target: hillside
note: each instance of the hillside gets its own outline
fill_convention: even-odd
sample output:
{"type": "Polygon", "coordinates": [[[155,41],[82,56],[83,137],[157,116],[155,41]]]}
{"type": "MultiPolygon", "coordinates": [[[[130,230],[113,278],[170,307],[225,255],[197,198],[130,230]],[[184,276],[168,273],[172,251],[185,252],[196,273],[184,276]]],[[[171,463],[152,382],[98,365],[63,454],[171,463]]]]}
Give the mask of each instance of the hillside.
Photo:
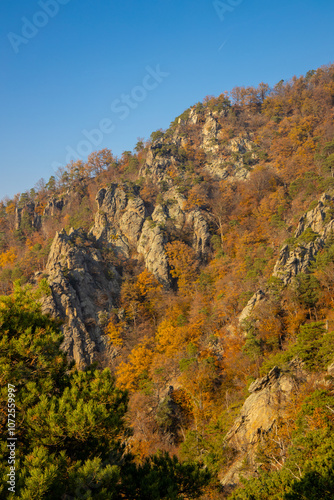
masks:
{"type": "MultiPolygon", "coordinates": [[[[334,64],[274,86],[238,87],[217,97],[209,96],[179,115],[166,130],[153,131],[149,140],[139,139],[134,151],[126,151],[118,159],[107,149],[91,154],[86,162],[73,162],[47,181],[0,204],[0,293],[12,297],[14,281],[39,289],[42,312],[60,320],[63,335],[61,349],[83,374],[92,365],[99,370],[108,368],[116,379],[111,391],[128,391],[129,399],[125,420],[132,434],[121,438],[139,468],[159,450],[176,455],[182,464],[190,462],[211,473],[210,484],[198,480],[198,493],[205,486],[201,498],[268,499],[334,498],[333,456],[334,295],[334,64]]],[[[162,498],[193,498],[194,492],[188,492],[162,498]]],[[[38,498],[50,498],[47,488],[38,498]]],[[[101,496],[97,498],[127,498],[125,496],[101,496]]]]}

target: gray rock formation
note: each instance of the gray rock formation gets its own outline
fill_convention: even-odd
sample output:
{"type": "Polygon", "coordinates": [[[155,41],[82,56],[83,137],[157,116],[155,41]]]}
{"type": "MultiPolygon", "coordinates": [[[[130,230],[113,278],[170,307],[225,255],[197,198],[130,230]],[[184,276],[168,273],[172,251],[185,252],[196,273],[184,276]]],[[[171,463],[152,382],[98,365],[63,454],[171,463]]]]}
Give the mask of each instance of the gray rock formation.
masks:
{"type": "MultiPolygon", "coordinates": [[[[324,193],[321,197],[316,207],[303,215],[300,219],[294,237],[302,240],[303,233],[307,230],[312,230],[315,234],[315,239],[307,243],[298,242],[297,240],[294,246],[290,244],[286,244],[282,247],[272,275],[282,280],[283,284],[287,285],[300,273],[307,273],[311,262],[315,260],[317,254],[325,245],[327,240],[334,232],[334,197],[329,194],[324,193]]],[[[239,316],[239,324],[251,315],[252,311],[265,296],[262,291],[258,291],[249,301],[239,316]]]]}
{"type": "Polygon", "coordinates": [[[169,269],[165,246],[168,241],[168,232],[166,228],[169,222],[178,229],[188,227],[193,236],[193,246],[199,258],[205,258],[209,252],[210,242],[209,222],[204,212],[200,210],[194,210],[187,214],[182,209],[186,199],[173,188],[164,193],[164,203],[156,205],[150,217],[143,201],[140,197],[138,189],[113,184],[107,189],[101,189],[97,195],[98,210],[95,219],[95,224],[90,232],[100,244],[107,245],[114,251],[116,255],[121,254],[128,258],[133,250],[137,252],[143,257],[146,266],[167,288],[170,283],[169,269]]]}
{"type": "Polygon", "coordinates": [[[137,250],[144,258],[146,268],[155,275],[155,276],[165,287],[169,287],[170,280],[167,256],[165,250],[165,244],[168,242],[162,228],[153,221],[145,221],[141,235],[138,244],[137,250]]]}
{"type": "Polygon", "coordinates": [[[95,223],[90,232],[100,243],[109,244],[116,254],[122,254],[127,258],[130,254],[130,246],[135,247],[139,239],[141,230],[146,216],[146,209],[143,201],[137,194],[138,190],[134,189],[127,189],[127,186],[120,187],[116,184],[112,184],[108,189],[101,189],[97,194],[96,200],[98,205],[98,210],[95,219],[95,223]]]}
{"type": "Polygon", "coordinates": [[[295,232],[295,237],[297,238],[302,235],[305,230],[309,228],[317,233],[321,233],[324,227],[327,213],[332,209],[333,209],[334,199],[330,194],[324,193],[319,200],[317,206],[313,209],[309,211],[300,218],[297,228],[295,232]]]}
{"type": "Polygon", "coordinates": [[[248,302],[239,316],[239,324],[242,324],[251,314],[253,310],[258,304],[259,302],[265,298],[265,294],[262,290],[258,290],[251,298],[248,302]]]}
{"type": "Polygon", "coordinates": [[[41,226],[41,217],[36,211],[35,203],[30,201],[26,203],[23,207],[16,207],[15,214],[15,230],[21,229],[23,223],[38,230],[41,226]]]}
{"type": "Polygon", "coordinates": [[[279,258],[274,268],[273,276],[280,278],[285,284],[289,284],[294,276],[302,272],[307,272],[310,264],[315,258],[317,254],[324,246],[327,240],[334,231],[334,216],[332,212],[334,208],[334,198],[330,195],[325,193],[320,199],[317,206],[303,215],[299,221],[295,234],[295,238],[301,239],[305,231],[309,229],[319,235],[314,240],[305,244],[297,242],[295,247],[288,245],[284,245],[280,252],[279,258]],[[328,223],[325,219],[329,219],[328,223]]]}
{"type": "Polygon", "coordinates": [[[210,247],[210,243],[211,235],[209,231],[209,225],[207,219],[204,214],[201,210],[195,210],[190,212],[187,218],[187,223],[192,226],[193,240],[193,247],[195,251],[199,258],[204,259],[207,257],[210,247]]]}
{"type": "Polygon", "coordinates": [[[242,472],[244,476],[243,467],[245,460],[250,464],[246,476],[250,475],[255,472],[257,467],[256,460],[256,451],[263,438],[273,431],[278,418],[284,417],[284,412],[286,408],[286,404],[294,391],[298,391],[300,384],[306,379],[306,375],[302,368],[301,363],[297,360],[290,362],[288,371],[283,371],[276,366],[265,376],[253,382],[249,388],[250,395],[246,400],[233,426],[226,436],[227,445],[234,449],[236,454],[233,464],[221,479],[223,485],[229,487],[237,485],[240,481],[239,477],[242,472]]]}
{"type": "Polygon", "coordinates": [[[324,246],[324,240],[321,238],[318,239],[303,246],[299,246],[293,249],[291,249],[289,245],[285,245],[280,252],[279,258],[274,267],[273,276],[282,280],[285,285],[289,284],[294,277],[298,274],[307,272],[310,263],[314,260],[316,255],[324,246]]]}
{"type": "Polygon", "coordinates": [[[58,199],[58,198],[53,197],[48,200],[48,201],[45,207],[43,214],[46,217],[52,217],[58,214],[62,211],[66,204],[66,200],[63,198],[58,199]]]}
{"type": "Polygon", "coordinates": [[[72,231],[68,234],[64,231],[56,234],[50,252],[46,268],[51,295],[45,298],[42,310],[65,321],[63,326],[64,340],[62,348],[68,355],[69,359],[74,359],[79,368],[83,368],[102,356],[107,354],[108,360],[112,360],[116,353],[103,331],[107,321],[110,309],[115,303],[115,298],[119,292],[119,276],[114,268],[105,264],[99,250],[94,247],[94,243],[82,230],[72,231]]]}

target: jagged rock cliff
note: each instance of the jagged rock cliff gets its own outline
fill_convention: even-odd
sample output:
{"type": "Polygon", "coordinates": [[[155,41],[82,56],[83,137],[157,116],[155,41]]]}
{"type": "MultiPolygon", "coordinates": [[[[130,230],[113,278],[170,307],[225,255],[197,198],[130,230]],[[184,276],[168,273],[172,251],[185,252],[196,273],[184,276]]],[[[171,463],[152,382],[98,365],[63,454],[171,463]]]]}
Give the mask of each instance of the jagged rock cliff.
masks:
{"type": "Polygon", "coordinates": [[[330,195],[325,193],[320,199],[316,207],[303,215],[299,221],[295,234],[296,241],[294,245],[288,244],[283,246],[280,252],[280,255],[273,272],[273,276],[280,278],[286,284],[290,283],[293,277],[302,272],[306,273],[310,264],[314,259],[316,255],[324,246],[329,236],[333,233],[334,225],[334,198],[330,195]],[[303,242],[303,235],[308,229],[313,241],[308,242],[303,242]]]}
{"type": "MultiPolygon", "coordinates": [[[[75,360],[80,368],[85,367],[103,355],[111,362],[116,353],[103,332],[111,309],[115,306],[120,286],[120,277],[114,266],[107,263],[103,255],[107,249],[121,268],[122,259],[128,259],[133,255],[142,259],[147,269],[167,288],[171,285],[168,260],[165,248],[170,238],[170,230],[186,231],[192,235],[192,245],[199,258],[205,259],[210,248],[210,235],[208,215],[198,209],[187,212],[183,211],[184,198],[173,188],[166,192],[161,203],[152,208],[145,205],[138,186],[113,184],[98,191],[96,199],[98,207],[94,225],[88,234],[81,230],[73,230],[68,234],[64,231],[57,233],[52,245],[46,268],[52,295],[44,301],[44,310],[63,319],[65,323],[63,329],[65,337],[63,348],[70,358],[75,360]]],[[[48,211],[63,209],[56,201],[48,204],[48,211]]]]}
{"type": "MultiPolygon", "coordinates": [[[[300,273],[307,273],[310,265],[315,259],[319,251],[324,248],[325,244],[334,232],[334,197],[330,194],[324,193],[319,200],[316,207],[305,213],[300,219],[294,235],[294,239],[293,243],[283,245],[273,271],[273,276],[282,280],[283,284],[287,285],[300,273]]],[[[251,315],[252,312],[261,300],[265,298],[265,291],[259,290],[251,298],[239,316],[239,322],[240,324],[251,315]]]]}
{"type": "Polygon", "coordinates": [[[116,353],[103,331],[108,319],[110,310],[115,303],[115,299],[119,292],[120,278],[114,267],[106,264],[100,252],[96,247],[94,240],[81,230],[71,230],[69,234],[64,231],[57,233],[52,245],[46,268],[51,294],[44,300],[43,309],[53,316],[61,318],[64,322],[63,330],[65,338],[62,347],[71,359],[75,360],[79,368],[83,368],[89,364],[105,355],[112,360],[116,353]]]}
{"type": "Polygon", "coordinates": [[[275,366],[266,376],[254,381],[249,388],[250,395],[246,400],[234,424],[226,436],[226,443],[235,451],[235,457],[229,469],[221,478],[222,484],[226,487],[232,487],[240,483],[240,474],[247,477],[253,476],[257,469],[256,453],[258,447],[266,436],[273,431],[280,418],[284,418],[284,413],[291,396],[299,390],[301,384],[308,378],[300,363],[297,359],[289,363],[288,369],[284,371],[275,366]],[[244,466],[247,462],[247,472],[244,466]]]}
{"type": "Polygon", "coordinates": [[[100,244],[106,244],[116,253],[128,258],[133,250],[141,255],[148,270],[152,272],[167,288],[170,284],[169,269],[165,246],[169,239],[168,223],[181,230],[186,227],[192,234],[192,244],[199,258],[206,258],[210,245],[210,236],[208,215],[203,211],[197,209],[186,213],[183,209],[185,200],[172,188],[164,194],[162,203],[156,204],[151,215],[149,209],[141,198],[138,187],[129,187],[125,185],[120,186],[113,184],[107,189],[101,189],[97,195],[98,210],[95,219],[95,223],[91,232],[100,244]]]}

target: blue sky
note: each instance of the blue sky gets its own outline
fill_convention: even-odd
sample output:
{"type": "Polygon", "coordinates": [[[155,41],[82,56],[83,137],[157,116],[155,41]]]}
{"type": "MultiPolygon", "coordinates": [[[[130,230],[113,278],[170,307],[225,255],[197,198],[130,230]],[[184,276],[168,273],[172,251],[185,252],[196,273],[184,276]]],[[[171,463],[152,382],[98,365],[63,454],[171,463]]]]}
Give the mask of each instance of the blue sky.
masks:
{"type": "Polygon", "coordinates": [[[0,198],[28,190],[42,177],[47,181],[57,168],[75,157],[84,157],[87,152],[108,147],[119,157],[124,150],[132,150],[140,137],[148,138],[152,131],[167,127],[175,117],[207,95],[217,95],[238,85],[257,85],[261,80],[272,85],[334,61],[334,2],[327,0],[270,1],[266,0],[146,0],[0,0],[0,48],[2,75],[0,81],[1,105],[0,132],[0,198]]]}

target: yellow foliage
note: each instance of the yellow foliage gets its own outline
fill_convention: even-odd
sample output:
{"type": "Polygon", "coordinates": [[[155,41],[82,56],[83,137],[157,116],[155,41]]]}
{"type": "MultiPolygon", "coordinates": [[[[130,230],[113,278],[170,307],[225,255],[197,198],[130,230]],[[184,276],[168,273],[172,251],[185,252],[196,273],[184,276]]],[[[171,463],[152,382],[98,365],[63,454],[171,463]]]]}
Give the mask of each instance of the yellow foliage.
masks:
{"type": "Polygon", "coordinates": [[[17,256],[14,249],[11,249],[7,251],[0,254],[0,267],[3,267],[8,264],[13,264],[17,258],[17,256]]]}
{"type": "Polygon", "coordinates": [[[176,166],[170,166],[167,171],[167,174],[173,179],[174,179],[178,176],[178,172],[176,168],[174,167],[176,166]]]}
{"type": "Polygon", "coordinates": [[[192,210],[206,205],[207,202],[206,202],[205,198],[195,191],[191,191],[186,202],[184,204],[183,209],[186,210],[192,210]]]}
{"type": "Polygon", "coordinates": [[[198,341],[202,333],[198,325],[188,324],[178,326],[173,319],[164,319],[157,328],[156,334],[157,350],[164,353],[168,357],[172,358],[180,354],[187,344],[192,343],[196,344],[198,341]]]}
{"type": "Polygon", "coordinates": [[[13,214],[15,213],[15,209],[16,207],[14,202],[10,202],[6,207],[5,211],[6,211],[7,214],[13,214]]]}
{"type": "Polygon", "coordinates": [[[146,268],[142,273],[138,275],[137,280],[137,286],[139,291],[142,296],[142,297],[146,297],[152,293],[156,293],[161,290],[162,290],[162,286],[154,276],[152,273],[150,273],[146,268]]]}
{"type": "Polygon", "coordinates": [[[31,239],[29,238],[28,237],[26,241],[26,245],[30,251],[31,250],[32,250],[34,245],[31,239]]]}
{"type": "Polygon", "coordinates": [[[166,252],[168,256],[171,267],[171,274],[173,277],[178,279],[178,287],[181,294],[187,295],[191,292],[193,283],[194,283],[197,277],[197,263],[195,253],[188,245],[180,241],[175,241],[166,245],[166,252]]]}
{"type": "Polygon", "coordinates": [[[117,324],[115,325],[113,321],[114,320],[110,320],[107,326],[105,331],[113,345],[120,346],[124,345],[123,344],[122,334],[124,331],[124,323],[117,324]]]}
{"type": "Polygon", "coordinates": [[[35,212],[40,215],[43,215],[44,214],[44,210],[46,206],[46,205],[45,201],[44,203],[39,203],[35,209],[35,212]]]}
{"type": "Polygon", "coordinates": [[[135,346],[128,357],[128,363],[122,362],[116,371],[116,380],[118,387],[123,389],[134,390],[138,388],[141,379],[147,376],[149,367],[151,363],[153,355],[153,352],[150,346],[151,343],[149,339],[145,337],[140,343],[135,346]]]}

